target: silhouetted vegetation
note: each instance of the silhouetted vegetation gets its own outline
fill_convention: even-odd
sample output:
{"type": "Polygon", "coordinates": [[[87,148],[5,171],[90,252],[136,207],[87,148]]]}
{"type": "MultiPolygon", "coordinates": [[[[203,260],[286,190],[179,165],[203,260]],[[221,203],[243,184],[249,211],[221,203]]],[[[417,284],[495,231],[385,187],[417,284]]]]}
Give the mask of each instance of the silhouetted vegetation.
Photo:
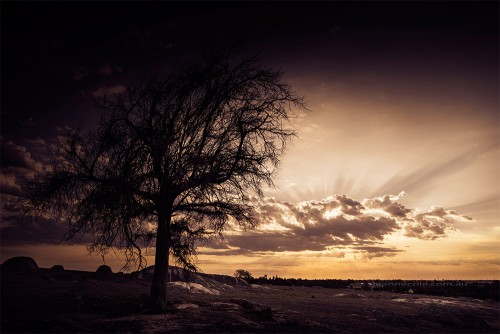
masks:
{"type": "Polygon", "coordinates": [[[243,279],[247,281],[248,282],[252,282],[254,279],[251,273],[248,271],[241,269],[237,269],[239,270],[236,270],[234,275],[235,277],[243,279]]]}
{"type": "Polygon", "coordinates": [[[249,193],[262,196],[262,186],[273,186],[273,176],[288,142],[295,134],[289,123],[293,115],[292,107],[303,109],[305,104],[282,79],[282,72],[262,66],[256,57],[237,56],[234,50],[209,51],[200,63],[178,67],[166,76],[152,77],[112,100],[104,99],[101,105],[102,116],[97,130],[72,130],[62,142],[51,171],[40,172],[26,190],[29,199],[27,206],[35,217],[41,216],[70,222],[69,238],[79,234],[90,234],[94,239],[88,250],[104,255],[112,248],[118,248],[124,252],[128,262],[138,262],[139,269],[145,266],[142,248],[155,242],[155,267],[151,291],[151,311],[166,311],[166,286],[170,254],[181,265],[192,270],[196,269],[191,259],[196,253],[196,246],[221,233],[230,217],[244,227],[252,227],[258,223],[251,214],[252,207],[248,203],[249,193]]]}
{"type": "Polygon", "coordinates": [[[265,275],[258,278],[253,278],[248,281],[253,284],[267,284],[281,286],[289,286],[312,287],[342,289],[348,288],[355,283],[359,283],[363,290],[384,291],[399,293],[411,293],[450,297],[467,297],[485,300],[489,299],[491,300],[500,301],[500,281],[496,280],[490,281],[450,280],[361,280],[323,279],[319,279],[283,278],[276,275],[269,277],[265,275]]]}

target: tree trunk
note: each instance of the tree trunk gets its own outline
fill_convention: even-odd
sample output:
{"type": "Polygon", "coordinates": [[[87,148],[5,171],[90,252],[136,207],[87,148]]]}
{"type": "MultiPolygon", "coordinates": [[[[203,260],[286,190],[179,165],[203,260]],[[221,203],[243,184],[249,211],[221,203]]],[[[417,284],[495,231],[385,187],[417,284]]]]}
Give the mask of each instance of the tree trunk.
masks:
{"type": "Polygon", "coordinates": [[[169,255],[171,237],[170,232],[171,210],[167,207],[162,207],[158,214],[158,224],[156,240],[155,265],[154,272],[150,294],[150,311],[154,313],[164,313],[167,309],[167,302],[166,297],[168,277],[169,255]]]}

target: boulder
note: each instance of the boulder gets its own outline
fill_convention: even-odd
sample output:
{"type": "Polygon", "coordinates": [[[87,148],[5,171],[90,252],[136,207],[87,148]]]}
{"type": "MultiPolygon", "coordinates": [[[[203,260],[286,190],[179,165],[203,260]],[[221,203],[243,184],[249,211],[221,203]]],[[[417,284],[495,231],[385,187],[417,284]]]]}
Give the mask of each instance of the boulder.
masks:
{"type": "Polygon", "coordinates": [[[64,271],[64,267],[61,265],[55,265],[50,268],[52,270],[50,271],[59,272],[64,271]]]}
{"type": "Polygon", "coordinates": [[[2,268],[2,272],[6,272],[20,274],[36,274],[39,270],[37,263],[32,258],[28,257],[15,257],[7,260],[3,263],[2,268]]]}
{"type": "Polygon", "coordinates": [[[113,275],[113,273],[110,267],[106,265],[102,265],[96,270],[95,275],[98,278],[107,279],[112,277],[113,275]]]}

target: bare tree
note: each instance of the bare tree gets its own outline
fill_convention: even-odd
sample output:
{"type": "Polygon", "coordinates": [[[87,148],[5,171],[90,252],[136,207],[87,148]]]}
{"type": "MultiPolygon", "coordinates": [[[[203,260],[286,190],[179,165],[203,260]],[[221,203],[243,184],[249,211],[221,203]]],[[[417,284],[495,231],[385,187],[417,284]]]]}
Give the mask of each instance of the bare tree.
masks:
{"type": "Polygon", "coordinates": [[[261,196],[263,185],[273,186],[273,177],[287,143],[295,135],[289,124],[295,109],[305,109],[305,104],[282,79],[282,72],[261,65],[257,57],[241,57],[225,51],[206,54],[200,63],[183,66],[163,77],[152,78],[114,99],[102,102],[102,116],[97,130],[75,130],[70,133],[61,148],[61,153],[54,162],[53,171],[38,175],[35,182],[28,187],[29,207],[45,214],[57,214],[70,222],[69,238],[85,232],[94,238],[89,250],[104,254],[113,247],[123,249],[129,264],[132,260],[141,268],[144,264],[141,249],[148,241],[155,241],[155,267],[150,296],[150,306],[153,311],[165,311],[169,255],[187,268],[195,268],[191,260],[197,243],[222,232],[229,218],[248,228],[255,225],[247,199],[252,191],[261,196]]]}

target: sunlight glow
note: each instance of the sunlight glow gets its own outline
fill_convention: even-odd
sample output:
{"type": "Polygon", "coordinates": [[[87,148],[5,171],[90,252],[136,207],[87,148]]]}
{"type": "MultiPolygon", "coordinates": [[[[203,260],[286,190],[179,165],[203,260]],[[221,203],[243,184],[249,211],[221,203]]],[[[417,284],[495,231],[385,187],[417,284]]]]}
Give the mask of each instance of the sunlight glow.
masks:
{"type": "Polygon", "coordinates": [[[388,213],[381,209],[366,209],[366,208],[362,210],[363,213],[369,215],[376,217],[386,217],[390,216],[388,213]]]}
{"type": "Polygon", "coordinates": [[[324,218],[329,220],[331,219],[342,215],[342,211],[340,207],[338,207],[328,211],[324,214],[324,218]]]}
{"type": "Polygon", "coordinates": [[[259,226],[259,230],[264,231],[289,231],[289,228],[287,228],[278,223],[273,220],[273,222],[269,223],[263,224],[259,226]]]}

